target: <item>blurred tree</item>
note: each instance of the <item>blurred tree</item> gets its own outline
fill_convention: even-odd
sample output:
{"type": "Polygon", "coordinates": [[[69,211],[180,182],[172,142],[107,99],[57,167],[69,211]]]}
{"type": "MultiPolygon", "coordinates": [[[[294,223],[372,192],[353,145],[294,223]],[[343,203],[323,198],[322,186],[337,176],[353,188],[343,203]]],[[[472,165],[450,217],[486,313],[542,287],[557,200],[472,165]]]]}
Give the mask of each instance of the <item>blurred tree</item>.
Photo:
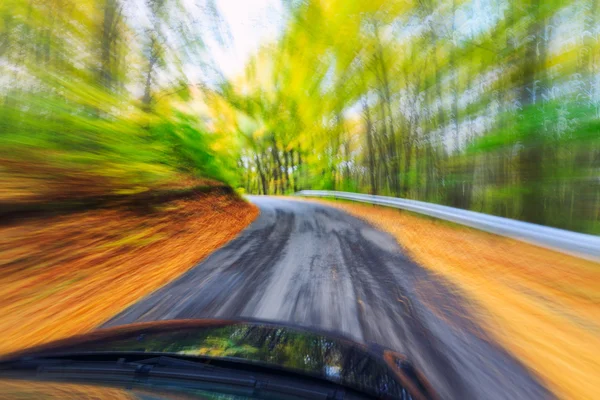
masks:
{"type": "Polygon", "coordinates": [[[600,110],[598,5],[596,0],[511,2],[471,0],[455,0],[343,2],[302,1],[289,6],[290,21],[278,43],[265,46],[250,63],[246,74],[220,94],[238,110],[232,118],[250,118],[258,123],[243,135],[254,139],[253,145],[247,147],[244,165],[248,192],[277,193],[304,188],[353,190],[415,198],[586,232],[599,233],[600,183],[598,172],[600,135],[597,129],[600,110]],[[284,161],[296,153],[294,167],[284,161]],[[348,128],[362,118],[358,131],[348,128]]]}
{"type": "Polygon", "coordinates": [[[189,4],[175,0],[150,0],[135,4],[118,0],[7,0],[0,3],[0,202],[12,204],[56,201],[79,202],[81,198],[140,192],[162,187],[183,185],[194,176],[235,182],[234,151],[238,140],[227,132],[208,133],[206,103],[211,93],[199,76],[187,76],[185,63],[201,67],[210,64],[202,39],[214,35],[220,22],[211,0],[189,4]]]}

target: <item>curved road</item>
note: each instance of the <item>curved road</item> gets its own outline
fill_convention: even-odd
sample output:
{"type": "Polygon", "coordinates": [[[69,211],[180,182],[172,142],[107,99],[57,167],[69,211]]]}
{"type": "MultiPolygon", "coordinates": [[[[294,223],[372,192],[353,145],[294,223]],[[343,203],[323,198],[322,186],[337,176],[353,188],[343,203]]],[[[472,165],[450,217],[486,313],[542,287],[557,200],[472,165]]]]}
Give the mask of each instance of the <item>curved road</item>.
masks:
{"type": "Polygon", "coordinates": [[[443,399],[530,399],[551,398],[550,394],[513,358],[499,347],[473,322],[468,304],[461,300],[451,286],[428,273],[405,256],[394,239],[364,222],[337,209],[315,203],[260,196],[249,197],[261,210],[260,216],[235,239],[176,280],[141,300],[103,325],[111,326],[134,322],[171,319],[214,317],[225,318],[255,318],[287,322],[339,332],[360,342],[374,342],[404,353],[421,369],[443,399]]]}

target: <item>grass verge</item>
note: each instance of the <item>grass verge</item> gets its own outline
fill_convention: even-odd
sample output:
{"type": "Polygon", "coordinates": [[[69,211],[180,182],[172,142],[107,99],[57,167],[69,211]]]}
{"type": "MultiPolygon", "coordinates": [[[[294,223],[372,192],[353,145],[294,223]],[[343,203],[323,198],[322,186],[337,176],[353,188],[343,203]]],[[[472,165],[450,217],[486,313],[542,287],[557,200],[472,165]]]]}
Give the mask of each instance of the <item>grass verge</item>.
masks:
{"type": "Polygon", "coordinates": [[[399,210],[376,206],[328,200],[314,200],[342,209],[392,234],[413,259],[424,267],[444,277],[456,285],[467,299],[475,302],[483,312],[475,317],[500,343],[540,377],[558,397],[568,399],[600,399],[600,264],[584,260],[507,238],[429,218],[423,218],[399,210]]]}
{"type": "Polygon", "coordinates": [[[56,383],[50,382],[38,382],[26,380],[12,380],[10,381],[0,381],[2,388],[0,395],[0,399],[41,399],[48,400],[52,399],[71,400],[111,399],[114,400],[137,400],[141,397],[136,396],[136,393],[128,389],[115,388],[98,386],[90,384],[80,384],[65,382],[56,383]]]}
{"type": "Polygon", "coordinates": [[[225,191],[217,190],[158,204],[152,208],[126,207],[92,210],[66,215],[27,219],[0,227],[0,330],[4,333],[0,342],[0,354],[89,331],[141,298],[185,272],[213,251],[230,240],[258,216],[258,208],[225,191]]]}

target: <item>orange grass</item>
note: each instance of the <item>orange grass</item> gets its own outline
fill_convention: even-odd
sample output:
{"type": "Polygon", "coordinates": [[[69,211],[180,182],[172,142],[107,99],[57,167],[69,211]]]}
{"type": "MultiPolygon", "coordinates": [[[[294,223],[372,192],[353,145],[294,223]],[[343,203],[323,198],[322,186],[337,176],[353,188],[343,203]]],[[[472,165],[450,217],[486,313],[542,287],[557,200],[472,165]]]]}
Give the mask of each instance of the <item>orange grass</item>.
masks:
{"type": "Polygon", "coordinates": [[[44,381],[22,380],[0,380],[0,400],[8,399],[12,400],[19,399],[29,399],[92,400],[137,400],[165,398],[176,400],[198,400],[200,392],[193,395],[175,390],[168,390],[168,388],[146,387],[142,385],[135,385],[131,388],[123,388],[116,384],[112,385],[108,382],[104,382],[100,385],[84,383],[54,382],[44,381]]]}
{"type": "Polygon", "coordinates": [[[100,400],[104,399],[119,400],[131,400],[140,399],[132,391],[118,388],[104,387],[82,384],[60,383],[28,381],[0,381],[0,399],[54,399],[77,400],[100,400]]]}
{"type": "Polygon", "coordinates": [[[540,377],[557,396],[566,399],[600,399],[600,264],[573,257],[514,240],[388,208],[350,203],[322,201],[327,204],[344,210],[392,234],[403,248],[421,265],[453,282],[466,298],[479,305],[480,314],[475,317],[504,346],[540,377]]]}
{"type": "Polygon", "coordinates": [[[2,334],[0,353],[5,353],[91,330],[142,297],[169,282],[195,265],[210,253],[233,238],[259,214],[256,207],[230,195],[213,193],[163,204],[152,211],[139,212],[120,209],[98,210],[51,218],[31,220],[0,228],[0,330],[2,334]]]}

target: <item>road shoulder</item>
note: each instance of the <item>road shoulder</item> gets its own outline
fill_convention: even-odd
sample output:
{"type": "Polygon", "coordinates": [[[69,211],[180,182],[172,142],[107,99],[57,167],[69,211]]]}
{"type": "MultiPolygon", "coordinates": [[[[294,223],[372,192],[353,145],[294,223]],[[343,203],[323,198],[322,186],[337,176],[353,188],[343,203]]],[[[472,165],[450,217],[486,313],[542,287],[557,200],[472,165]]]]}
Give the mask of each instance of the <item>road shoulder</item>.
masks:
{"type": "MultiPolygon", "coordinates": [[[[599,393],[594,382],[600,374],[600,367],[596,360],[600,357],[600,310],[597,303],[600,298],[600,269],[597,264],[498,236],[389,208],[346,202],[323,200],[310,200],[341,209],[393,235],[411,258],[428,270],[452,283],[477,308],[477,320],[493,338],[522,362],[561,398],[595,398],[599,393]]],[[[425,301],[434,294],[429,291],[423,291],[425,301]]]]}

